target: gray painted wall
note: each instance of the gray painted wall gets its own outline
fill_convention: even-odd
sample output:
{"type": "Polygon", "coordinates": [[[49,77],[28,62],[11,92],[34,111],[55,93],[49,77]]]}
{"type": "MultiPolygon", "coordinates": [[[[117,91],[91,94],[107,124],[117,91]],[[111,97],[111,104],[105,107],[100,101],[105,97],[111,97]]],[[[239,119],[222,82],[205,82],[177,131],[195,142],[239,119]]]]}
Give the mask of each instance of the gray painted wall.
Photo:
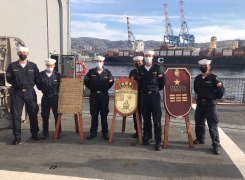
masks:
{"type": "MultiPolygon", "coordinates": [[[[70,21],[67,21],[70,19],[69,8],[70,3],[69,0],[0,0],[0,9],[1,13],[0,20],[0,36],[6,36],[17,37],[24,41],[24,42],[29,49],[29,60],[37,64],[40,71],[44,70],[46,67],[43,59],[50,57],[50,53],[56,54],[60,54],[63,50],[63,54],[67,54],[71,52],[70,41],[70,21]],[[62,5],[62,10],[63,14],[62,18],[62,25],[63,23],[62,31],[60,31],[60,5],[62,5]],[[62,38],[63,42],[62,44],[61,36],[60,32],[63,32],[62,38]]],[[[38,98],[38,103],[40,103],[41,96],[41,92],[37,90],[38,98]]],[[[12,59],[12,61],[16,61],[18,59],[12,59]]]]}

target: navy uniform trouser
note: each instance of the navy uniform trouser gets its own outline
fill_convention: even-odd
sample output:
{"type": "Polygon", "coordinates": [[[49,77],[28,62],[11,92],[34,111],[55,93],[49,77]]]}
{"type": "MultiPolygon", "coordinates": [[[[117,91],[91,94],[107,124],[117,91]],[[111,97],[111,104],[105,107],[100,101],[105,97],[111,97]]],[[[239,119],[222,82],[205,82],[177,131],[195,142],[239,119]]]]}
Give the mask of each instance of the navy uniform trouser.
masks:
{"type": "Polygon", "coordinates": [[[25,104],[29,117],[30,125],[30,131],[33,136],[37,136],[39,129],[38,124],[38,120],[37,115],[39,108],[37,104],[37,96],[35,91],[34,88],[29,88],[31,89],[26,89],[26,91],[16,90],[14,89],[12,94],[11,97],[11,111],[13,127],[13,133],[15,138],[21,138],[21,120],[22,112],[24,104],[25,104]]]}
{"type": "Polygon", "coordinates": [[[161,101],[160,103],[161,98],[159,92],[155,92],[151,94],[145,93],[143,91],[141,100],[142,102],[141,106],[141,110],[143,117],[144,121],[143,126],[143,134],[144,138],[151,139],[152,137],[152,132],[151,113],[153,117],[154,128],[155,138],[156,143],[160,143],[162,139],[162,135],[161,118],[162,114],[161,107],[161,101]]]}
{"type": "Polygon", "coordinates": [[[90,95],[89,104],[90,102],[90,108],[91,120],[91,124],[90,133],[92,133],[97,134],[98,126],[98,116],[100,112],[101,119],[102,133],[104,134],[108,134],[108,127],[107,116],[109,112],[109,107],[108,109],[109,102],[109,98],[108,91],[106,91],[99,93],[95,92],[91,92],[90,95]]]}
{"type": "MultiPolygon", "coordinates": [[[[140,128],[142,131],[142,122],[141,107],[141,92],[139,92],[138,97],[138,111],[140,123],[140,128]]],[[[135,131],[136,129],[136,134],[138,131],[136,121],[136,115],[134,112],[133,116],[134,126],[135,131]]]]}
{"type": "Polygon", "coordinates": [[[212,145],[214,148],[220,146],[220,143],[218,129],[218,122],[219,122],[216,105],[211,106],[207,106],[197,105],[195,112],[195,130],[196,136],[199,141],[204,141],[205,139],[205,131],[206,133],[205,126],[205,119],[207,119],[207,123],[209,128],[209,132],[212,140],[212,145]]]}
{"type": "MultiPolygon", "coordinates": [[[[58,95],[54,95],[51,97],[44,95],[43,96],[41,101],[41,105],[42,111],[41,113],[43,121],[43,135],[49,135],[49,123],[50,109],[51,107],[55,120],[55,124],[56,126],[58,116],[57,112],[58,108],[58,95]]],[[[60,125],[58,133],[61,133],[61,125],[60,125]]]]}

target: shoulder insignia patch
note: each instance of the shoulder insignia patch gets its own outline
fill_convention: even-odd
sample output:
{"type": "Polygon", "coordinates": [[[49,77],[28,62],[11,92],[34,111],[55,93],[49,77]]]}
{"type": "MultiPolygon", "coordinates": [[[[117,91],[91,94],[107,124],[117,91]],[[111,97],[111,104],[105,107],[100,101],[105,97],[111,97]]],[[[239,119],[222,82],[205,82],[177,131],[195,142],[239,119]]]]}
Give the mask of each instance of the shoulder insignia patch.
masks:
{"type": "Polygon", "coordinates": [[[89,79],[86,75],[84,79],[86,80],[84,81],[86,81],[90,80],[89,79]]]}
{"type": "Polygon", "coordinates": [[[12,76],[11,75],[11,73],[7,72],[6,75],[8,77],[12,76]]]}

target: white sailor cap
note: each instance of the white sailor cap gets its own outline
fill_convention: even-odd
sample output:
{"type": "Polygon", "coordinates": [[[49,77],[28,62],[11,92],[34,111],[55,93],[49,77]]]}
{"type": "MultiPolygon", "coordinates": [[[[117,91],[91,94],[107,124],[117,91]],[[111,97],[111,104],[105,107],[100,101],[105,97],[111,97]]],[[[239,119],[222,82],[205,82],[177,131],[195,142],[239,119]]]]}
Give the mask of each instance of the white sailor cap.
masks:
{"type": "Polygon", "coordinates": [[[203,59],[198,61],[199,65],[203,64],[207,64],[207,65],[211,64],[211,61],[213,60],[203,59]]]}
{"type": "Polygon", "coordinates": [[[53,59],[49,58],[51,59],[46,59],[44,60],[46,64],[51,65],[55,64],[57,62],[55,61],[57,60],[53,59]]]}
{"type": "Polygon", "coordinates": [[[139,60],[143,60],[144,57],[142,56],[135,56],[133,59],[134,61],[139,60]]]}
{"type": "Polygon", "coordinates": [[[146,50],[143,52],[145,56],[147,54],[150,55],[154,55],[154,51],[150,50],[146,50]]]}
{"type": "Polygon", "coordinates": [[[28,48],[24,47],[20,47],[22,46],[16,48],[16,49],[19,53],[19,51],[24,52],[28,52],[28,48]]]}
{"type": "Polygon", "coordinates": [[[100,60],[104,61],[105,59],[105,57],[101,56],[96,56],[95,55],[94,60],[100,60]]]}

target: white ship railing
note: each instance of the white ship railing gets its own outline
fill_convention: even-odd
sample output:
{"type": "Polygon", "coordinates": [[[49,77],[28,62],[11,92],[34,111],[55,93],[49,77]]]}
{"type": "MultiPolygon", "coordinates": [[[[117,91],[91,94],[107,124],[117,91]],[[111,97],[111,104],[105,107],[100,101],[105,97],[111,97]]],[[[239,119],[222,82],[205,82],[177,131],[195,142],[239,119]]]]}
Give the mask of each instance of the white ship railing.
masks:
{"type": "MultiPolygon", "coordinates": [[[[223,83],[226,91],[224,97],[219,101],[225,102],[244,103],[245,103],[245,78],[239,77],[220,76],[219,77],[219,78],[223,83]]],[[[114,84],[113,86],[109,91],[110,96],[113,96],[114,94],[114,84]]],[[[129,77],[125,75],[120,75],[122,76],[113,76],[115,81],[119,79],[121,77],[129,77]]],[[[192,94],[194,98],[193,82],[195,77],[191,77],[192,83],[192,94]]],[[[162,90],[161,93],[161,97],[163,97],[162,93],[164,92],[162,90]]],[[[88,95],[88,91],[87,92],[86,90],[85,95],[88,95]]]]}

